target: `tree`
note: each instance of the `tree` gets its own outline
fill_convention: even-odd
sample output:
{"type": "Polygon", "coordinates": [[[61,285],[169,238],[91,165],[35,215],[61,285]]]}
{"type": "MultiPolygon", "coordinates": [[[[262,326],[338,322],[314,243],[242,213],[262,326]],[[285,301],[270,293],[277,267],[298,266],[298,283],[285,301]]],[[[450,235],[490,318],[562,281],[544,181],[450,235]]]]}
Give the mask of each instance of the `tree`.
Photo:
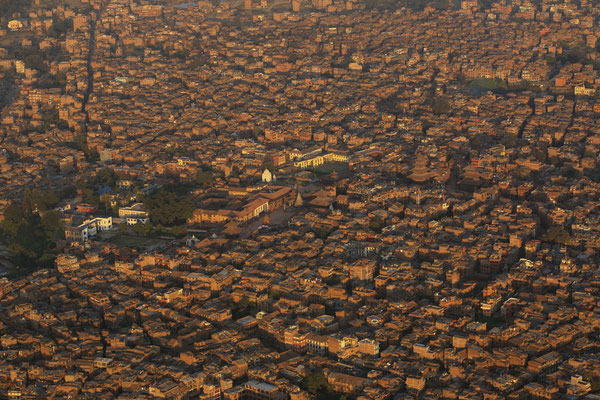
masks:
{"type": "Polygon", "coordinates": [[[201,56],[197,56],[190,60],[188,64],[191,69],[195,69],[203,66],[206,65],[210,62],[209,58],[203,55],[201,56]]]}
{"type": "Polygon", "coordinates": [[[241,30],[242,28],[242,23],[241,19],[239,15],[235,15],[233,19],[233,24],[236,28],[241,30]]]}
{"type": "Polygon", "coordinates": [[[190,186],[182,185],[168,185],[143,198],[143,202],[150,215],[150,217],[153,223],[163,225],[169,227],[185,223],[192,214],[195,208],[193,202],[186,197],[190,186]]]}
{"type": "Polygon", "coordinates": [[[271,289],[268,296],[271,301],[276,301],[280,299],[281,298],[281,294],[279,292],[272,290],[271,289]]]}
{"type": "Polygon", "coordinates": [[[59,38],[63,36],[67,31],[73,30],[73,23],[72,19],[60,19],[54,21],[52,25],[48,30],[47,35],[54,38],[59,38]]]}
{"type": "Polygon", "coordinates": [[[352,280],[350,279],[348,279],[345,283],[344,287],[348,295],[352,295],[353,287],[352,280]]]}
{"type": "Polygon", "coordinates": [[[101,203],[99,195],[91,188],[87,187],[83,189],[83,198],[85,202],[97,208],[99,207],[101,203]]]}
{"type": "Polygon", "coordinates": [[[95,180],[97,184],[102,184],[100,185],[114,187],[117,177],[115,173],[112,169],[108,168],[104,168],[100,170],[96,173],[96,175],[95,180]]]}
{"type": "Polygon", "coordinates": [[[507,132],[501,140],[501,143],[507,148],[515,148],[518,142],[518,136],[507,132]]]}
{"type": "Polygon", "coordinates": [[[47,236],[41,218],[38,214],[33,214],[29,216],[20,224],[17,235],[17,242],[26,249],[38,255],[42,254],[47,243],[47,236]]]}
{"type": "Polygon", "coordinates": [[[549,229],[544,237],[544,241],[553,242],[559,244],[566,244],[571,241],[571,237],[568,231],[564,227],[560,226],[556,226],[549,229]]]}
{"type": "Polygon", "coordinates": [[[10,204],[6,209],[4,213],[4,221],[2,221],[2,226],[3,230],[11,234],[16,235],[20,222],[25,218],[25,214],[22,207],[17,204],[10,204]]]}
{"type": "Polygon", "coordinates": [[[44,213],[41,217],[41,221],[46,231],[47,237],[51,240],[55,238],[58,234],[63,233],[64,235],[64,226],[63,226],[60,214],[54,210],[49,210],[44,213]]]}
{"type": "Polygon", "coordinates": [[[329,286],[334,286],[340,283],[340,279],[338,275],[332,275],[323,279],[322,282],[329,286]]]}
{"type": "Polygon", "coordinates": [[[503,80],[498,78],[479,78],[471,81],[468,86],[477,94],[480,94],[489,91],[496,93],[504,93],[508,91],[508,87],[507,83],[503,80]]]}
{"type": "Polygon", "coordinates": [[[26,11],[31,5],[31,0],[0,0],[0,10],[2,10],[4,16],[9,16],[13,14],[19,14],[26,11]]]}
{"type": "Polygon", "coordinates": [[[434,101],[432,108],[433,113],[437,115],[446,114],[448,114],[451,110],[451,106],[448,100],[443,98],[439,98],[434,101]]]}
{"type": "Polygon", "coordinates": [[[230,304],[231,308],[232,318],[237,319],[250,315],[250,303],[248,299],[244,297],[239,302],[230,304]]]}
{"type": "Polygon", "coordinates": [[[313,231],[316,237],[321,239],[325,239],[335,230],[333,229],[329,229],[325,227],[315,227],[313,231]]]}
{"type": "Polygon", "coordinates": [[[211,185],[215,180],[215,177],[213,172],[211,171],[199,171],[196,175],[194,179],[196,184],[202,187],[211,185]]]}
{"type": "Polygon", "coordinates": [[[331,386],[328,382],[326,376],[321,372],[313,372],[306,377],[304,381],[304,385],[307,391],[312,394],[316,394],[322,391],[331,391],[331,386]]]}
{"type": "Polygon", "coordinates": [[[542,163],[545,163],[547,158],[547,153],[545,148],[537,147],[532,151],[532,152],[535,159],[538,161],[542,163]]]}
{"type": "Polygon", "coordinates": [[[55,193],[49,190],[48,191],[44,190],[34,189],[32,190],[25,190],[24,195],[24,202],[27,212],[32,212],[36,211],[43,212],[52,208],[57,204],[59,200],[55,193]]]}
{"type": "Polygon", "coordinates": [[[332,386],[328,382],[326,376],[320,371],[316,371],[307,375],[307,377],[302,381],[301,386],[310,393],[316,396],[317,400],[342,400],[342,394],[341,396],[334,391],[332,386]]]}
{"type": "Polygon", "coordinates": [[[85,146],[87,145],[87,136],[85,133],[81,132],[82,133],[78,133],[75,137],[75,142],[79,147],[81,149],[85,146]]]}
{"type": "Polygon", "coordinates": [[[28,269],[41,266],[51,266],[56,253],[54,239],[62,238],[64,234],[64,228],[61,222],[60,215],[55,211],[50,209],[59,201],[54,192],[35,189],[24,191],[24,197],[22,201],[8,206],[4,214],[4,220],[0,224],[2,240],[7,246],[14,262],[19,267],[24,267],[28,269]]]}
{"type": "Polygon", "coordinates": [[[146,224],[139,222],[138,222],[134,225],[133,226],[133,230],[136,234],[145,236],[149,234],[152,228],[152,227],[151,223],[146,223],[146,224]]]}
{"type": "Polygon", "coordinates": [[[90,148],[86,146],[87,147],[83,149],[85,157],[88,162],[94,163],[100,160],[100,156],[97,147],[90,148]]]}
{"type": "Polygon", "coordinates": [[[378,216],[369,221],[369,228],[374,231],[377,232],[381,232],[381,231],[385,224],[383,219],[379,216],[378,216]]]}
{"type": "Polygon", "coordinates": [[[38,213],[27,213],[23,211],[19,220],[17,222],[14,218],[17,214],[16,209],[12,209],[10,219],[2,222],[3,234],[3,241],[6,243],[13,260],[17,266],[24,267],[29,269],[41,266],[46,267],[51,266],[55,255],[55,243],[51,240],[60,228],[60,224],[52,224],[52,218],[48,219],[44,222],[38,213]]]}
{"type": "Polygon", "coordinates": [[[177,226],[173,226],[170,230],[171,234],[172,234],[178,238],[180,238],[186,235],[187,233],[187,229],[185,226],[179,225],[177,226]]]}
{"type": "Polygon", "coordinates": [[[25,57],[24,62],[27,67],[33,69],[37,70],[42,73],[47,73],[48,71],[48,66],[45,61],[41,54],[35,53],[29,55],[25,57]]]}

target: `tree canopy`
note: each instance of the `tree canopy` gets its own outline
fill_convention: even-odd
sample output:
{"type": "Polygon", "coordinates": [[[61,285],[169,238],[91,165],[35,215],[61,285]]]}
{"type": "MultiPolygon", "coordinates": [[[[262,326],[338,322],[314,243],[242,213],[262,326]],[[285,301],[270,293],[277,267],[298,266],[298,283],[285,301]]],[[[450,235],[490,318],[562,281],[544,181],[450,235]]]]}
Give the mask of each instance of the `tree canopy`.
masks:
{"type": "Polygon", "coordinates": [[[188,185],[177,184],[172,185],[167,185],[148,195],[143,197],[143,202],[146,209],[149,212],[151,220],[154,224],[159,224],[165,226],[171,226],[183,224],[192,214],[195,208],[194,204],[187,196],[189,189],[188,185]]]}
{"type": "Polygon", "coordinates": [[[303,388],[313,395],[316,395],[317,400],[346,400],[346,396],[336,393],[333,388],[328,382],[326,377],[323,373],[319,371],[315,371],[308,374],[301,384],[303,388]]]}
{"type": "Polygon", "coordinates": [[[553,242],[559,244],[566,244],[570,242],[571,238],[570,234],[564,227],[560,226],[556,226],[549,229],[544,237],[544,241],[553,242]]]}
{"type": "Polygon", "coordinates": [[[11,205],[5,210],[4,219],[0,225],[0,237],[7,247],[16,265],[28,269],[51,266],[56,255],[55,240],[63,237],[64,230],[59,213],[51,209],[58,202],[58,198],[53,192],[36,190],[26,190],[23,201],[11,205]]]}
{"type": "Polygon", "coordinates": [[[31,0],[0,0],[0,10],[3,10],[3,15],[7,16],[11,16],[12,14],[25,12],[29,8],[31,4],[31,0]]]}

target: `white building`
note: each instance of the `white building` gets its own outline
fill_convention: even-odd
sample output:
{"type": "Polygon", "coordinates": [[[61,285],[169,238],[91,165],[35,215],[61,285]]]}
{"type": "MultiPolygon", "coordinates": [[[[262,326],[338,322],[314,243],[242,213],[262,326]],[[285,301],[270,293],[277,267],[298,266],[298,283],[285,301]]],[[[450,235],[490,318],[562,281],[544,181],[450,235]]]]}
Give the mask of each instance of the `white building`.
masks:
{"type": "Polygon", "coordinates": [[[96,225],[97,230],[104,231],[112,229],[113,225],[113,218],[111,217],[95,217],[95,218],[88,220],[84,221],[84,225],[86,224],[90,224],[95,223],[96,225]]]}
{"type": "Polygon", "coordinates": [[[275,180],[276,180],[275,174],[274,176],[269,169],[265,169],[263,173],[262,174],[262,182],[269,183],[275,180]]]}
{"type": "Polygon", "coordinates": [[[12,31],[15,31],[23,29],[25,26],[22,20],[16,19],[8,22],[8,29],[12,31]]]}
{"type": "Polygon", "coordinates": [[[147,212],[144,208],[142,203],[136,203],[129,207],[121,207],[119,210],[119,217],[125,219],[126,219],[128,225],[134,225],[140,222],[144,224],[149,221],[149,216],[147,212]]]}
{"type": "Polygon", "coordinates": [[[97,217],[92,219],[84,221],[81,225],[75,227],[71,226],[65,228],[65,238],[69,241],[74,241],[85,242],[98,233],[98,231],[103,231],[112,229],[113,225],[113,221],[112,217],[97,217]]]}

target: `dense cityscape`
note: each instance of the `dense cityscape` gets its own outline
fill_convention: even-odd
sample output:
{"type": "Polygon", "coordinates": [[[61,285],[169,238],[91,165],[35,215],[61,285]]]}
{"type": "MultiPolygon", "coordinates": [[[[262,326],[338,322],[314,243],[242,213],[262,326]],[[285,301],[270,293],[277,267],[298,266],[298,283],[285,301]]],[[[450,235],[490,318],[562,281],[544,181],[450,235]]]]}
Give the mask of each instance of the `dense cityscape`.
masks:
{"type": "Polygon", "coordinates": [[[600,399],[600,5],[597,0],[221,0],[181,2],[170,0],[0,0],[0,301],[0,399],[200,399],[205,400],[600,399]]]}

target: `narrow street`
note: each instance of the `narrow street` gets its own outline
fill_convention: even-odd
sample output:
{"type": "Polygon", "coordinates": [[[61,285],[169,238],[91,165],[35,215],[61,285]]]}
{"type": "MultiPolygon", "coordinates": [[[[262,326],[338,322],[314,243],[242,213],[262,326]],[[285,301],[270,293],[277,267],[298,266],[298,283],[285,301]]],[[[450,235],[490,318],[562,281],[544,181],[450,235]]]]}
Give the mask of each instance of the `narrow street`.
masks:
{"type": "Polygon", "coordinates": [[[93,77],[94,73],[92,63],[96,45],[96,26],[98,21],[101,17],[102,13],[110,1],[102,4],[101,8],[91,13],[90,18],[90,35],[88,45],[88,54],[86,62],[87,70],[87,79],[88,83],[83,98],[81,111],[85,114],[85,132],[87,129],[89,118],[87,111],[87,104],[92,93],[94,84],[93,77]]]}

